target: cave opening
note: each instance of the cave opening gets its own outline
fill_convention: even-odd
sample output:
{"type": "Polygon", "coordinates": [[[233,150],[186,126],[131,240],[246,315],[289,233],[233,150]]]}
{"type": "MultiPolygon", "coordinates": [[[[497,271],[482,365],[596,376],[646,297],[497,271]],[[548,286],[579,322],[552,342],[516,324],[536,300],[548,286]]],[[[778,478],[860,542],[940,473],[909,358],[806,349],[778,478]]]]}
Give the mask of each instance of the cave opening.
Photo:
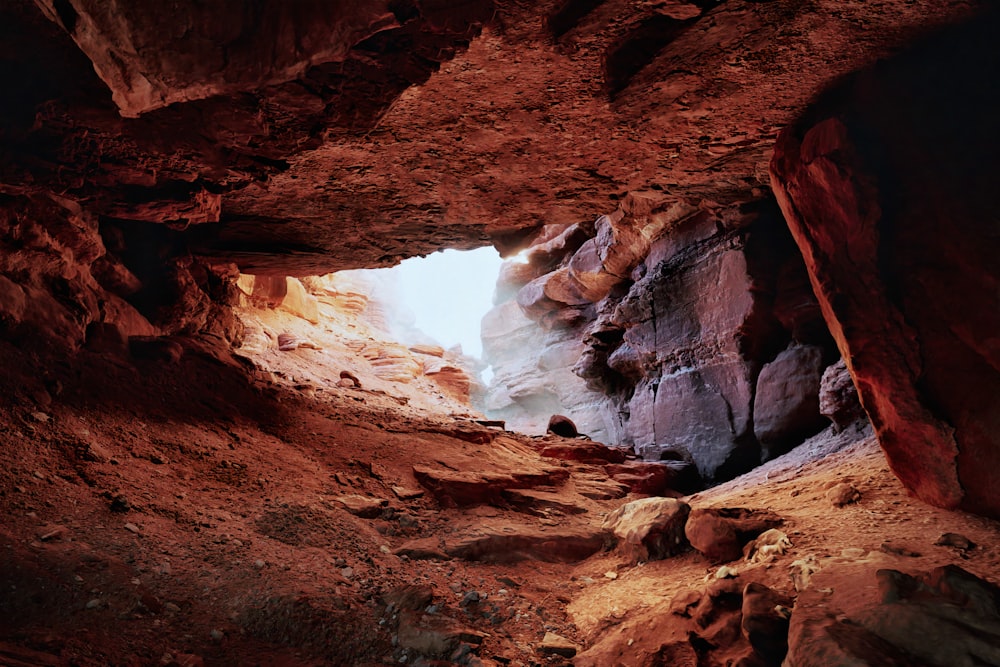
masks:
{"type": "Polygon", "coordinates": [[[495,248],[488,246],[471,251],[445,250],[423,257],[408,258],[391,269],[367,269],[383,286],[383,297],[396,315],[392,321],[393,329],[400,337],[402,342],[422,342],[413,337],[422,334],[445,348],[459,346],[462,353],[478,359],[482,358],[481,320],[491,307],[502,260],[495,248]]]}

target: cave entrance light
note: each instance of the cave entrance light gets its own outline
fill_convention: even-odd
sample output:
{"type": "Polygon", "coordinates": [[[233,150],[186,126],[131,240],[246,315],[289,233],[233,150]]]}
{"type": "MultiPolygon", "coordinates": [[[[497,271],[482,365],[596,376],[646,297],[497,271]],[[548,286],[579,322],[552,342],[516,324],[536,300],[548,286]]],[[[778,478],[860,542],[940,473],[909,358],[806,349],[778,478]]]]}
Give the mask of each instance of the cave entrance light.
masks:
{"type": "MultiPolygon", "coordinates": [[[[447,349],[459,344],[464,354],[478,358],[482,357],[481,319],[493,306],[493,296],[502,260],[494,247],[484,247],[470,251],[443,250],[424,257],[409,258],[393,268],[372,270],[382,274],[398,302],[402,315],[408,319],[406,311],[412,314],[412,327],[428,336],[447,349]]],[[[399,327],[399,335],[405,338],[410,327],[399,327]]],[[[400,340],[405,343],[418,341],[400,340]]]]}

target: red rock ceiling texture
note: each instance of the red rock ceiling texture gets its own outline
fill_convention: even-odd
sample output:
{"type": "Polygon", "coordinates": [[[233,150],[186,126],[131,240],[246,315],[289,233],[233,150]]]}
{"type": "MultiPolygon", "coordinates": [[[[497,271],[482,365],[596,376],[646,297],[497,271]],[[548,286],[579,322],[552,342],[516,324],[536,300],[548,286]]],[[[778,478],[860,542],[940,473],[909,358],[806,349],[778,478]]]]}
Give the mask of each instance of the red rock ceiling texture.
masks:
{"type": "Polygon", "coordinates": [[[584,222],[640,199],[660,211],[679,206],[702,210],[723,229],[770,197],[772,181],[829,324],[898,474],[926,500],[1000,514],[987,479],[997,471],[996,217],[985,193],[995,180],[995,57],[984,60],[982,43],[958,54],[938,46],[937,56],[863,79],[836,101],[823,100],[795,127],[780,136],[836,78],[897,53],[932,29],[974,18],[982,3],[945,0],[848,2],[803,0],[635,3],[618,0],[327,3],[181,2],[166,4],[90,0],[13,0],[0,7],[0,152],[0,193],[5,231],[0,281],[7,329],[21,323],[72,339],[94,323],[113,322],[127,334],[210,331],[231,339],[239,334],[224,313],[230,281],[218,267],[233,261],[246,272],[300,275],[386,264],[444,247],[519,247],[541,226],[584,222]],[[949,99],[978,132],[943,136],[949,99]],[[897,100],[926,97],[941,103],[923,115],[897,100]],[[767,168],[777,139],[773,173],[767,168]]]}

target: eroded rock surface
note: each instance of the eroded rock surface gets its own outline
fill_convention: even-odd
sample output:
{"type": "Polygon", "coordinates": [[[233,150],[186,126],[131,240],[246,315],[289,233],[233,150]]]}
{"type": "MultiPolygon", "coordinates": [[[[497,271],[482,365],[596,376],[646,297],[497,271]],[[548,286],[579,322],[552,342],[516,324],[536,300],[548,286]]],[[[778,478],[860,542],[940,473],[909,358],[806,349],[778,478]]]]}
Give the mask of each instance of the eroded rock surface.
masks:
{"type": "Polygon", "coordinates": [[[485,358],[496,372],[484,399],[485,410],[521,428],[530,428],[540,411],[560,410],[574,418],[583,431],[611,443],[631,445],[645,458],[691,461],[704,479],[724,479],[784,451],[823,426],[817,400],[824,359],[835,356],[816,301],[809,293],[786,296],[790,275],[806,281],[804,268],[773,206],[706,211],[652,191],[627,197],[612,214],[599,217],[595,224],[547,229],[525,255],[526,264],[507,263],[496,292],[501,301],[484,319],[485,358]],[[523,354],[531,348],[543,350],[538,357],[523,354]],[[761,413],[759,427],[755,432],[755,409],[761,413]]]}
{"type": "Polygon", "coordinates": [[[962,664],[1000,665],[1000,589],[994,584],[953,565],[914,575],[887,568],[883,569],[842,567],[817,578],[814,584],[822,587],[832,581],[838,582],[831,600],[830,594],[810,589],[800,594],[791,621],[788,660],[784,663],[790,667],[823,667],[848,663],[860,665],[925,665],[929,667],[962,664]]]}
{"type": "Polygon", "coordinates": [[[892,467],[908,487],[927,502],[1000,516],[993,480],[1000,461],[1000,415],[994,398],[1000,394],[1000,359],[995,341],[1000,319],[996,298],[998,239],[992,189],[982,177],[1000,140],[994,119],[1000,104],[995,88],[980,85],[980,72],[992,76],[1000,67],[990,36],[1000,22],[995,12],[975,25],[949,31],[903,56],[856,75],[831,92],[797,125],[781,135],[772,164],[773,186],[806,264],[825,316],[892,467]],[[934,78],[926,78],[928,63],[934,63],[934,78]],[[978,62],[975,75],[966,65],[978,62]]]}

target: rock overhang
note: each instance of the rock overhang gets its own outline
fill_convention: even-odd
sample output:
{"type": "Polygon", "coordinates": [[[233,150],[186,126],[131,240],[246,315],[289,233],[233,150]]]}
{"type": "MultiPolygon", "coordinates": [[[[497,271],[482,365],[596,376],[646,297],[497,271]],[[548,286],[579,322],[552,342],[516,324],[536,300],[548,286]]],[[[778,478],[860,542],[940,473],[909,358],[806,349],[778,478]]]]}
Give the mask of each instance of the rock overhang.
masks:
{"type": "MultiPolygon", "coordinates": [[[[504,1],[366,3],[363,7],[237,3],[207,6],[182,1],[167,14],[138,2],[111,5],[93,0],[21,0],[6,10],[36,45],[57,43],[80,82],[66,92],[45,82],[66,83],[49,71],[24,85],[37,91],[31,123],[12,127],[14,162],[36,157],[28,172],[35,188],[58,191],[108,220],[158,222],[177,228],[180,243],[213,262],[237,261],[245,270],[296,275],[382,265],[445,247],[466,248],[493,243],[507,250],[543,224],[580,222],[611,211],[627,193],[651,189],[698,206],[728,206],[767,195],[766,164],[774,137],[828,80],[896,50],[919,27],[958,19],[971,9],[933,1],[916,8],[887,0],[885,9],[806,7],[797,2],[668,3],[651,7],[616,1],[530,5],[504,1]]],[[[36,49],[19,50],[10,62],[22,67],[40,59],[36,49]]]]}

